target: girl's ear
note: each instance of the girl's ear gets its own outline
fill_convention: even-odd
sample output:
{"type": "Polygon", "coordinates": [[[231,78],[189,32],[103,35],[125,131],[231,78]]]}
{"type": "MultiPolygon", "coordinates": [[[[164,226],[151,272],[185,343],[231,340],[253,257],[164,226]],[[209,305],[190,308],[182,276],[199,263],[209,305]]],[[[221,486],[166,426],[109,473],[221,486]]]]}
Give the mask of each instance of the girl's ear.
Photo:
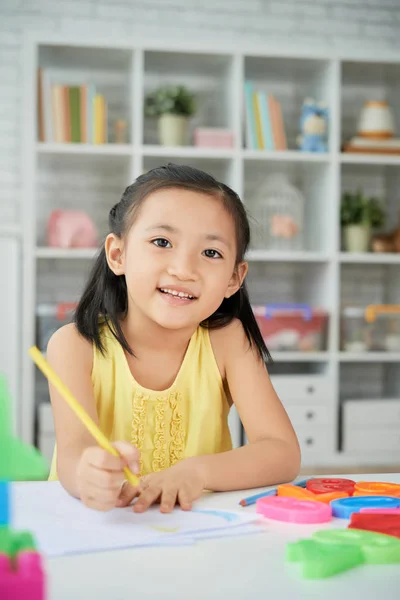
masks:
{"type": "Polygon", "coordinates": [[[229,298],[239,290],[245,278],[248,271],[248,262],[243,261],[236,266],[229,283],[225,295],[226,298],[229,298]]]}
{"type": "Polygon", "coordinates": [[[112,272],[116,275],[121,275],[125,274],[124,265],[123,243],[122,239],[115,235],[116,234],[110,233],[107,237],[105,241],[105,251],[108,265],[112,272]]]}

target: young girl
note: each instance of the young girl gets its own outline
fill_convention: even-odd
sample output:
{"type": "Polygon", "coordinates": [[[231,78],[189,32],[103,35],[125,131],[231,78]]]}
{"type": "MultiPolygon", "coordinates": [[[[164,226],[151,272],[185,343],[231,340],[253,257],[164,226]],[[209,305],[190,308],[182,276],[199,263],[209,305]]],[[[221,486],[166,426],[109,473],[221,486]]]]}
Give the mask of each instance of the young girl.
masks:
{"type": "Polygon", "coordinates": [[[48,361],[119,452],[120,458],[114,457],[99,447],[54,388],[50,387],[57,443],[50,479],[58,478],[69,493],[81,499],[87,506],[100,510],[127,505],[138,495],[134,510],[140,512],[159,500],[163,512],[170,512],[176,503],[188,510],[204,490],[222,491],[271,485],[292,480],[299,472],[300,454],[297,439],[287,415],[271,383],[265,364],[270,357],[254,318],[244,281],[248,266],[244,259],[250,238],[249,225],[244,207],[236,193],[204,172],[190,167],[170,164],[142,175],[128,188],[109,214],[109,233],[98,257],[76,312],[75,323],[64,326],[53,335],[48,346],[48,361]],[[236,406],[249,441],[246,446],[233,450],[226,417],[233,402],[236,406]],[[135,490],[124,480],[123,467],[127,465],[141,476],[140,486],[135,490]]]}

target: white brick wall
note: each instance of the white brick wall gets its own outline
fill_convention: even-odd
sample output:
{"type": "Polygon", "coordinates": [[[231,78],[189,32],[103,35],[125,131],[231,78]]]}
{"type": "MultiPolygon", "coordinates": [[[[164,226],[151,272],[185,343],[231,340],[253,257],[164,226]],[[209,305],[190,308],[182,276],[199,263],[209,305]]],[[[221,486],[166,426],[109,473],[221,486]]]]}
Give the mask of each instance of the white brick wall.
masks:
{"type": "Polygon", "coordinates": [[[73,0],[0,0],[0,223],[18,223],[20,219],[19,206],[21,181],[20,166],[22,76],[21,71],[21,45],[24,35],[28,32],[75,34],[112,37],[116,39],[137,35],[150,37],[161,33],[164,37],[173,39],[186,37],[191,40],[205,40],[217,36],[219,40],[240,42],[271,41],[286,45],[290,43],[296,47],[322,49],[341,47],[362,48],[399,48],[398,38],[400,31],[400,0],[337,0],[334,4],[329,0],[201,0],[73,0]]]}

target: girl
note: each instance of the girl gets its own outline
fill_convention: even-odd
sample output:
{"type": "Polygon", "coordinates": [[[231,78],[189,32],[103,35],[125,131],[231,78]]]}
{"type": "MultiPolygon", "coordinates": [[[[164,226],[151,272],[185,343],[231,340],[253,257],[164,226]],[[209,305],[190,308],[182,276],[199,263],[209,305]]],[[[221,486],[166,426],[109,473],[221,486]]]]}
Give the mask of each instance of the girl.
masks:
{"type": "Polygon", "coordinates": [[[76,312],[75,322],[59,329],[49,341],[47,357],[56,371],[119,451],[120,458],[113,457],[99,447],[56,391],[50,386],[57,445],[49,479],[59,478],[66,490],[90,507],[101,510],[127,505],[137,496],[134,511],[145,511],[153,502],[160,501],[162,512],[170,512],[178,501],[182,509],[189,509],[204,490],[221,491],[265,486],[292,480],[299,472],[300,454],[297,439],[287,415],[272,386],[265,364],[270,357],[254,318],[244,281],[248,267],[244,257],[250,241],[249,223],[241,200],[230,188],[198,169],[170,164],[142,175],[128,188],[109,214],[110,231],[100,252],[76,312]],[[227,418],[232,402],[236,406],[249,441],[249,445],[232,450],[227,418]],[[124,479],[123,468],[126,464],[141,476],[140,487],[134,490],[124,479]]]}

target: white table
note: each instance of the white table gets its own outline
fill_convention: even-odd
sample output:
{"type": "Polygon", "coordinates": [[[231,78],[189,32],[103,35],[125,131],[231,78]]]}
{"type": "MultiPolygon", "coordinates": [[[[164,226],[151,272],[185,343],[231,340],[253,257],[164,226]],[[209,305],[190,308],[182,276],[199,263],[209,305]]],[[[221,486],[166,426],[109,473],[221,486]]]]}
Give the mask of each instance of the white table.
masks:
{"type": "MultiPolygon", "coordinates": [[[[206,600],[226,598],[230,600],[271,599],[275,593],[278,600],[316,599],[321,600],[344,600],[351,599],[376,600],[380,598],[387,600],[400,599],[400,565],[361,566],[324,580],[305,580],[300,576],[298,564],[285,562],[285,547],[287,542],[309,537],[314,530],[324,527],[346,527],[348,521],[336,520],[323,526],[293,525],[271,522],[270,531],[249,536],[199,541],[195,546],[140,548],[46,560],[50,600],[142,600],[146,599],[169,600],[206,600]]],[[[251,495],[252,491],[219,494],[206,494],[198,501],[198,506],[237,509],[239,499],[251,495]]],[[[329,477],[344,477],[359,480],[400,482],[400,474],[325,475],[329,477]]],[[[242,510],[256,511],[254,506],[242,510]]]]}

